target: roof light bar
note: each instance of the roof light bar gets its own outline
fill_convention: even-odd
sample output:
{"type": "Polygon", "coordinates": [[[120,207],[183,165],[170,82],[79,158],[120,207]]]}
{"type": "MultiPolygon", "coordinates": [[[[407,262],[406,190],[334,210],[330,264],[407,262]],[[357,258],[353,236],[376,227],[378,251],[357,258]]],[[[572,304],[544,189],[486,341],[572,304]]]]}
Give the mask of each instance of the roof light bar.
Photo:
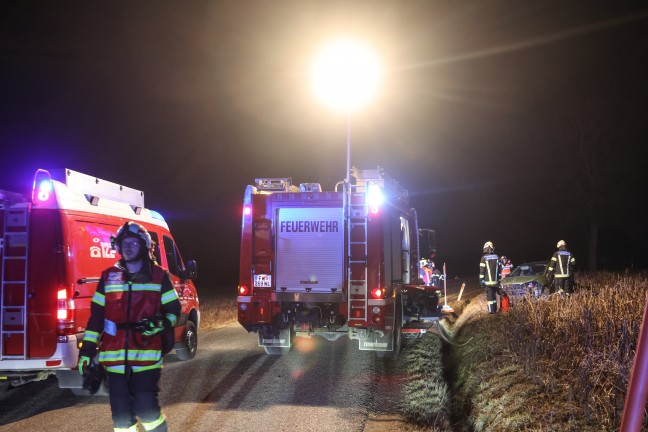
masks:
{"type": "Polygon", "coordinates": [[[50,173],[45,170],[39,169],[35,172],[32,191],[32,202],[34,203],[45,202],[49,200],[53,191],[53,187],[50,173]]]}
{"type": "Polygon", "coordinates": [[[370,207],[378,207],[382,204],[384,199],[380,186],[376,184],[369,184],[368,188],[367,197],[367,205],[370,207]]]}

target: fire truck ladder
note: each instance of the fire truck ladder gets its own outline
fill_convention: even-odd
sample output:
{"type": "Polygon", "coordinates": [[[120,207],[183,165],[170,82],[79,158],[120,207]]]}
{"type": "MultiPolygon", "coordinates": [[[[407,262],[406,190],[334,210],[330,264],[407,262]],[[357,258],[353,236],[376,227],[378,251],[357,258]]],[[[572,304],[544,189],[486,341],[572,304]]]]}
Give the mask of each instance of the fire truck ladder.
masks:
{"type": "Polygon", "coordinates": [[[2,254],[2,272],[0,284],[0,360],[9,359],[23,360],[27,359],[27,285],[28,229],[28,207],[16,209],[8,209],[4,210],[2,254]],[[18,337],[18,341],[8,344],[10,340],[18,337]]]}
{"type": "Polygon", "coordinates": [[[368,298],[367,273],[367,262],[368,256],[367,241],[368,209],[364,184],[348,185],[349,189],[347,204],[347,260],[348,264],[347,269],[348,303],[348,314],[349,320],[358,319],[367,320],[368,298]]]}

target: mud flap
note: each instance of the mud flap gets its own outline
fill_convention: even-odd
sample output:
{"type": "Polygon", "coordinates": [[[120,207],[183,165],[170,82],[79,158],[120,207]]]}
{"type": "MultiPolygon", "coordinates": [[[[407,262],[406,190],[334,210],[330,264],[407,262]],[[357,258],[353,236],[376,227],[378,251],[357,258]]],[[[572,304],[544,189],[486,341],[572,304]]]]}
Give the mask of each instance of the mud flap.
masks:
{"type": "Polygon", "coordinates": [[[291,348],[291,328],[285,329],[277,329],[278,334],[268,335],[264,335],[263,332],[258,332],[259,346],[271,348],[273,347],[280,348],[291,348]]]}
{"type": "Polygon", "coordinates": [[[359,350],[364,351],[387,351],[391,352],[394,348],[394,338],[391,333],[380,337],[380,333],[374,332],[370,332],[363,337],[359,338],[359,350]]]}

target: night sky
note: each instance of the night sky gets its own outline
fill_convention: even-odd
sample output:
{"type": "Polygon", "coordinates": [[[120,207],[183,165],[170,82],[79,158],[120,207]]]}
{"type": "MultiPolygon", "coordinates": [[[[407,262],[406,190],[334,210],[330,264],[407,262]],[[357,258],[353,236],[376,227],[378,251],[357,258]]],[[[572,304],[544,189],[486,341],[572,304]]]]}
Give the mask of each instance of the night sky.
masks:
{"type": "Polygon", "coordinates": [[[344,36],[361,39],[378,51],[386,71],[378,96],[351,118],[351,163],[361,168],[381,167],[409,191],[422,227],[437,229],[438,265],[446,261],[449,274],[476,275],[482,246],[487,239],[514,262],[549,259],[558,240],[565,239],[583,269],[588,262],[588,226],[599,225],[599,269],[648,268],[648,231],[645,215],[648,208],[648,5],[642,2],[550,1],[157,1],[93,2],[1,2],[0,15],[0,189],[28,191],[35,168],[68,168],[145,191],[147,206],[165,215],[185,259],[198,260],[200,290],[236,289],[243,190],[258,177],[292,177],[294,182],[320,182],[328,191],[346,175],[346,118],[316,101],[309,86],[309,68],[323,42],[344,36]]]}

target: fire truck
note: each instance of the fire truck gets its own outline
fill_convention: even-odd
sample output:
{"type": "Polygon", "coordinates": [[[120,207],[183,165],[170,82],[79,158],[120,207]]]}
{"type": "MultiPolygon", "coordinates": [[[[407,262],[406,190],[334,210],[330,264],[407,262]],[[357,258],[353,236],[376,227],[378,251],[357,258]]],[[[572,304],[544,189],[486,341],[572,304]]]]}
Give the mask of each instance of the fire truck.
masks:
{"type": "Polygon", "coordinates": [[[378,358],[394,358],[400,352],[402,337],[418,337],[430,329],[439,318],[438,299],[435,288],[424,286],[419,277],[419,256],[430,256],[433,249],[433,230],[419,229],[416,211],[409,206],[408,193],[397,182],[385,175],[382,169],[361,170],[353,167],[350,174],[351,181],[338,183],[333,191],[323,191],[319,183],[292,184],[291,178],[259,178],[245,189],[243,204],[239,287],[238,292],[238,321],[247,331],[257,333],[259,345],[269,354],[280,355],[290,351],[294,337],[320,336],[332,341],[347,335],[351,340],[358,340],[360,350],[375,351],[378,358]]]}
{"type": "Polygon", "coordinates": [[[31,195],[0,190],[0,256],[1,268],[0,293],[0,390],[56,375],[60,388],[69,388],[76,394],[83,395],[82,380],[77,370],[78,351],[90,313],[90,304],[103,270],[113,265],[118,258],[111,244],[111,237],[125,222],[132,220],[145,226],[155,243],[154,255],[157,262],[168,270],[182,305],[182,315],[175,328],[175,353],[180,360],[194,358],[197,347],[197,331],[200,320],[199,302],[193,280],[196,276],[196,261],[184,261],[164,219],[158,212],[144,207],[144,192],[67,169],[49,171],[40,169],[35,174],[31,195]]]}

